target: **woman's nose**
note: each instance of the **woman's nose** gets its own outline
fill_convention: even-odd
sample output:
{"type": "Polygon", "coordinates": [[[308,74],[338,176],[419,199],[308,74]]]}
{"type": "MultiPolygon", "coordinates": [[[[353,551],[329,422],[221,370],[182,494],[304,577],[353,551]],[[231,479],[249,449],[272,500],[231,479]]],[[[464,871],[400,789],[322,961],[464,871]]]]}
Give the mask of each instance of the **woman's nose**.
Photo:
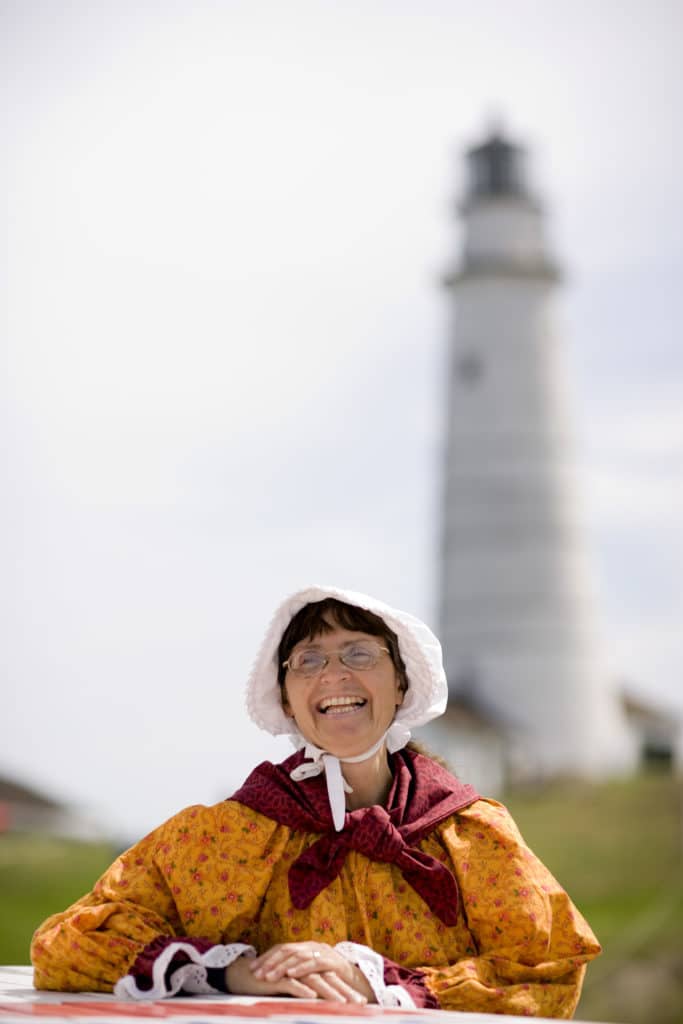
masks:
{"type": "Polygon", "coordinates": [[[328,656],[327,663],[321,671],[320,676],[320,680],[331,679],[339,679],[349,674],[349,669],[343,663],[338,654],[333,653],[328,656]]]}

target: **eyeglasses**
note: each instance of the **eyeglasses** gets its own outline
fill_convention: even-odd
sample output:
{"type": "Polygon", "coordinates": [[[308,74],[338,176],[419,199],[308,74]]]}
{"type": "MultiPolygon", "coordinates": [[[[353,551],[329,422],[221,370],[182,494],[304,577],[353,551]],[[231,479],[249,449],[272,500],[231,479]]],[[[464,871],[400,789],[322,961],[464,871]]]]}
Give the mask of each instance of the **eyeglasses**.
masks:
{"type": "Polygon", "coordinates": [[[379,661],[383,653],[390,653],[388,649],[372,641],[364,641],[350,644],[338,651],[324,652],[317,648],[303,648],[298,650],[287,660],[282,663],[283,667],[296,674],[306,677],[312,677],[318,675],[328,664],[332,655],[336,655],[343,666],[353,670],[368,670],[373,668],[379,661]]]}

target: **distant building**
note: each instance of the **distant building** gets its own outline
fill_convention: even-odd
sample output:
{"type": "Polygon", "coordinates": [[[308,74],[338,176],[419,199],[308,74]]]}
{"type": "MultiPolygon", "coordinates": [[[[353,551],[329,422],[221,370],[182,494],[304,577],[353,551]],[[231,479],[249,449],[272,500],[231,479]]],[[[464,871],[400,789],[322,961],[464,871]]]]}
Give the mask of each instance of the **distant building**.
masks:
{"type": "Polygon", "coordinates": [[[508,730],[506,725],[481,709],[466,695],[450,697],[446,712],[421,731],[418,740],[424,735],[429,749],[443,756],[456,776],[467,782],[476,782],[479,791],[486,796],[500,794],[505,788],[510,775],[508,730]]]}
{"type": "Polygon", "coordinates": [[[660,707],[656,707],[624,690],[622,694],[622,702],[637,750],[640,767],[646,770],[656,770],[679,773],[683,769],[683,755],[680,718],[671,712],[660,707]]]}
{"type": "Polygon", "coordinates": [[[66,838],[89,839],[103,838],[101,830],[83,815],[30,787],[4,777],[0,777],[0,835],[8,833],[34,833],[47,834],[66,838]]]}
{"type": "Polygon", "coordinates": [[[562,339],[555,323],[555,301],[561,275],[547,245],[543,210],[527,185],[523,150],[495,133],[467,154],[468,184],[462,207],[464,245],[458,269],[447,282],[455,301],[455,315],[450,347],[448,425],[446,448],[441,563],[441,633],[453,713],[427,729],[424,738],[450,761],[458,773],[484,789],[491,774],[515,781],[566,775],[597,777],[633,770],[640,746],[601,658],[591,589],[591,570],[582,541],[573,471],[571,418],[567,406],[562,339]],[[476,743],[472,739],[473,720],[462,719],[463,704],[477,710],[476,743]]]}

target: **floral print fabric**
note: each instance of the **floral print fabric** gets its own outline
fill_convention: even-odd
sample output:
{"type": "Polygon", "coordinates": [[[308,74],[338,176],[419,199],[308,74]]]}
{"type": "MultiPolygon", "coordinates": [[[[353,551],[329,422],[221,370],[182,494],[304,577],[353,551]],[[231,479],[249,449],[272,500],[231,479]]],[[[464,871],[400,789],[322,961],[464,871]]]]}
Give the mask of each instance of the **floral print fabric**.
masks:
{"type": "Polygon", "coordinates": [[[195,806],[182,811],[117,859],[90,893],[67,910],[48,919],[35,934],[32,951],[37,989],[111,991],[146,947],[160,936],[200,937],[214,943],[246,943],[263,952],[275,943],[311,939],[333,944],[350,941],[366,945],[401,968],[422,973],[427,986],[443,1009],[571,1018],[577,1002],[586,963],[601,951],[592,931],[557,882],[524,843],[506,809],[495,801],[480,800],[440,822],[416,847],[446,865],[457,878],[463,907],[455,925],[444,924],[406,881],[396,865],[378,862],[355,850],[349,850],[339,875],[303,910],[292,906],[287,878],[290,867],[320,836],[290,828],[230,799],[212,807],[195,806]]]}

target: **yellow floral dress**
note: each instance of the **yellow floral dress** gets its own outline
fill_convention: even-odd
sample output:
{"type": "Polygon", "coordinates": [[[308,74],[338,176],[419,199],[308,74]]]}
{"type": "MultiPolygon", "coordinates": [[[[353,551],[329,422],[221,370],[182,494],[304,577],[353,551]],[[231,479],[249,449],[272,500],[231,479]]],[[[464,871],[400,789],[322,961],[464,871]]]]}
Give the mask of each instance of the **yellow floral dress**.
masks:
{"type": "Polygon", "coordinates": [[[461,897],[456,924],[446,925],[406,880],[396,864],[377,861],[354,849],[348,850],[339,874],[303,909],[293,905],[288,882],[288,870],[321,835],[291,828],[235,800],[184,809],[117,859],[89,893],[64,912],[51,917],[37,930],[31,947],[37,989],[108,991],[128,972],[142,951],[161,936],[198,937],[215,944],[247,943],[261,953],[276,943],[313,939],[333,945],[349,941],[371,948],[400,970],[417,973],[436,1006],[450,1010],[571,1018],[578,1001],[586,963],[601,951],[592,931],[558,883],[525,844],[507,810],[494,800],[479,799],[441,821],[415,847],[451,870],[461,897]]]}

